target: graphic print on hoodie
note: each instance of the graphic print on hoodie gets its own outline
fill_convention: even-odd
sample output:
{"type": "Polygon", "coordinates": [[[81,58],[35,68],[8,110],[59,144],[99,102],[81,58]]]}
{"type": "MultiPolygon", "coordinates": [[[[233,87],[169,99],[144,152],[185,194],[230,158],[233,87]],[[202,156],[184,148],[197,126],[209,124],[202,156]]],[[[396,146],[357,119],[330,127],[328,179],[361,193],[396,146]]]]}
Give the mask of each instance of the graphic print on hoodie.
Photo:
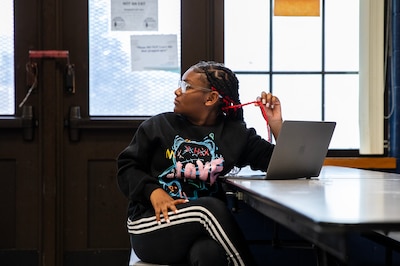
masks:
{"type": "Polygon", "coordinates": [[[166,155],[171,161],[172,165],[161,174],[158,178],[161,185],[173,198],[183,198],[191,200],[196,199],[200,196],[211,195],[216,193],[217,187],[214,183],[223,169],[223,164],[224,160],[222,156],[217,154],[218,148],[214,141],[212,133],[201,141],[195,141],[183,138],[179,135],[175,136],[174,142],[172,148],[166,150],[166,155]]]}

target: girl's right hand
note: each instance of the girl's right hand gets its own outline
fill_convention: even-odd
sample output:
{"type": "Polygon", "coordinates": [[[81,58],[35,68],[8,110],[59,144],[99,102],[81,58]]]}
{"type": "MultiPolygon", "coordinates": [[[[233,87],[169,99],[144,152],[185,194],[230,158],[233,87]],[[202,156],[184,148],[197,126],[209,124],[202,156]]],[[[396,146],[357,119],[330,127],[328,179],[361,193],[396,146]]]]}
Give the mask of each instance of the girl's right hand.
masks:
{"type": "Polygon", "coordinates": [[[161,223],[161,213],[165,222],[169,223],[168,211],[170,210],[176,213],[178,212],[176,205],[181,204],[187,202],[187,200],[185,199],[178,199],[174,200],[168,193],[161,188],[157,188],[152,192],[150,196],[150,200],[154,209],[156,218],[156,220],[160,225],[161,223]]]}

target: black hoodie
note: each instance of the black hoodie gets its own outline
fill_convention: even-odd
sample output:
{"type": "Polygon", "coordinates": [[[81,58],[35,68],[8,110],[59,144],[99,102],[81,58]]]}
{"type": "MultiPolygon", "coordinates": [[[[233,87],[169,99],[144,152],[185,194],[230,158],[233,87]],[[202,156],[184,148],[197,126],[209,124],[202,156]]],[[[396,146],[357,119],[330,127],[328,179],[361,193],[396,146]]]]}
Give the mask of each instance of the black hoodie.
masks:
{"type": "Polygon", "coordinates": [[[157,188],[162,188],[174,198],[185,198],[192,200],[204,196],[211,196],[222,197],[223,195],[218,177],[225,175],[231,171],[233,167],[242,167],[250,165],[252,169],[266,171],[274,146],[256,134],[254,128],[247,128],[243,122],[227,120],[222,116],[214,126],[197,126],[192,124],[182,116],[171,112],[157,115],[143,122],[139,127],[128,147],[123,150],[118,158],[118,184],[120,189],[129,200],[128,216],[133,220],[139,214],[152,207],[150,201],[150,194],[157,188]]]}

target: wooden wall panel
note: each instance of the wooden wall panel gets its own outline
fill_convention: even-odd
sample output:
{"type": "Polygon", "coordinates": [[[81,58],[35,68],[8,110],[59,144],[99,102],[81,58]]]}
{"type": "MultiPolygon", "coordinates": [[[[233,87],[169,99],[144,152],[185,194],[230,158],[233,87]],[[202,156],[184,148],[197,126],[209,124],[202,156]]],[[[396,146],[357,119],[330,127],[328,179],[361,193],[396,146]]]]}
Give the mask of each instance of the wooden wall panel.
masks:
{"type": "Polygon", "coordinates": [[[0,220],[0,249],[10,249],[16,247],[16,160],[6,160],[2,159],[4,160],[0,160],[0,167],[1,171],[0,178],[0,209],[2,213],[2,217],[0,220]]]}
{"type": "Polygon", "coordinates": [[[88,248],[119,248],[129,246],[129,239],[126,227],[126,218],[127,202],[117,187],[116,174],[116,165],[115,160],[96,160],[98,161],[88,161],[88,248]]]}

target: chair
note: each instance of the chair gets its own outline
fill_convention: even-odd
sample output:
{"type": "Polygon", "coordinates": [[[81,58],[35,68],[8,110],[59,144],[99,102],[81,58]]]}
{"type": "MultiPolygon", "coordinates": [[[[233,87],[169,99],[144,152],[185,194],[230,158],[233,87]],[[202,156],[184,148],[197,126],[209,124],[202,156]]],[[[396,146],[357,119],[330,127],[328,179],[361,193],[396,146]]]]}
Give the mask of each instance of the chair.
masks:
{"type": "MultiPolygon", "coordinates": [[[[131,251],[130,257],[129,266],[163,266],[160,264],[155,264],[143,262],[139,259],[133,250],[132,248],[131,251]]],[[[166,266],[165,264],[164,266],[166,266]]]]}

